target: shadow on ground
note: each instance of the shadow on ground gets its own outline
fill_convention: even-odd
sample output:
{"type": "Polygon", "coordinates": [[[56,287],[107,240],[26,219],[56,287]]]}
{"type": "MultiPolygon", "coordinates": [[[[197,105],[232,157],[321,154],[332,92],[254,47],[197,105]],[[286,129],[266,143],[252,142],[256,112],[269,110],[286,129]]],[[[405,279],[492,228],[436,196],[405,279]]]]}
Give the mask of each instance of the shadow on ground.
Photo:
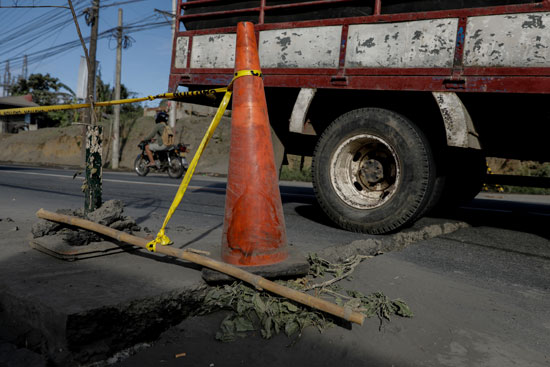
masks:
{"type": "Polygon", "coordinates": [[[529,203],[501,200],[479,199],[475,199],[455,210],[429,216],[447,219],[451,219],[463,221],[475,227],[491,227],[534,234],[550,240],[550,226],[548,225],[550,217],[550,205],[540,203],[529,203]]]}
{"type": "MultiPolygon", "coordinates": [[[[550,227],[548,224],[550,217],[550,204],[488,199],[478,198],[455,209],[440,210],[434,213],[427,214],[427,218],[449,220],[463,221],[474,227],[491,227],[534,234],[550,240],[550,227]]],[[[304,218],[325,226],[336,228],[340,228],[332,222],[312,197],[311,202],[305,202],[304,205],[300,205],[295,208],[295,213],[304,218]]]]}
{"type": "Polygon", "coordinates": [[[390,365],[405,366],[409,364],[399,357],[382,353],[371,348],[362,348],[358,332],[361,327],[355,326],[353,331],[343,333],[339,327],[330,328],[321,334],[314,328],[306,328],[299,339],[287,337],[282,333],[268,340],[260,338],[259,331],[229,343],[223,343],[215,340],[215,334],[227,313],[219,312],[208,316],[188,318],[176,327],[169,330],[150,348],[114,365],[115,367],[130,366],[201,366],[319,366],[383,366],[390,365]]]}

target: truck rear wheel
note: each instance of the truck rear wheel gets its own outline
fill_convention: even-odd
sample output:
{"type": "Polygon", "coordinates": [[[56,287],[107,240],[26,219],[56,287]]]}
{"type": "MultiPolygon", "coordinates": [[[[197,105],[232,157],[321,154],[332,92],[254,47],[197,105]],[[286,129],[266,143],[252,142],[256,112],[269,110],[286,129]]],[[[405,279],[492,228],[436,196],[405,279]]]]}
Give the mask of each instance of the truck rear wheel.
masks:
{"type": "Polygon", "coordinates": [[[374,234],[386,233],[406,225],[415,220],[424,208],[433,189],[435,178],[435,165],[427,139],[419,128],[403,116],[388,110],[371,108],[365,108],[351,111],[341,116],[329,125],[320,138],[315,149],[313,160],[313,185],[318,202],[327,215],[342,228],[353,231],[374,234]]]}

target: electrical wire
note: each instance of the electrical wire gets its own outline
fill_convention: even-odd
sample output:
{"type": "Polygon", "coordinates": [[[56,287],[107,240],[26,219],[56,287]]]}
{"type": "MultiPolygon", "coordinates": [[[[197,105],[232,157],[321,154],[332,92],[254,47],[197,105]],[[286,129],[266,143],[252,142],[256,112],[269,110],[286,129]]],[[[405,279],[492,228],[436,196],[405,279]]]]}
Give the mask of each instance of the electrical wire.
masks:
{"type": "MultiPolygon", "coordinates": [[[[69,13],[57,9],[45,12],[24,25],[19,25],[1,34],[0,39],[1,55],[5,55],[4,59],[0,60],[0,73],[6,70],[6,61],[10,62],[10,69],[17,69],[23,65],[25,56],[27,56],[27,67],[49,58],[55,58],[75,48],[80,47],[80,40],[74,40],[32,52],[33,48],[61,30],[73,21],[69,13]]],[[[158,21],[159,16],[155,15],[157,21],[152,21],[151,16],[147,16],[141,19],[128,23],[123,26],[125,48],[130,47],[135,40],[128,34],[136,33],[163,27],[170,26],[172,22],[166,21],[158,21]]],[[[74,4],[77,12],[81,18],[89,2],[85,0],[76,0],[74,4]]],[[[146,0],[131,0],[108,3],[109,0],[105,0],[101,8],[144,1],[146,0]]],[[[113,33],[117,31],[119,27],[114,27],[98,34],[98,40],[111,37],[113,33]]],[[[90,37],[86,37],[84,41],[89,41],[90,37]]]]}
{"type": "MultiPolygon", "coordinates": [[[[28,41],[36,40],[38,41],[51,35],[51,32],[58,28],[73,22],[72,16],[69,12],[62,10],[56,9],[45,12],[41,15],[36,17],[31,21],[27,22],[23,25],[18,25],[10,29],[3,31],[0,40],[0,47],[2,47],[2,53],[10,52],[14,49],[3,49],[11,45],[16,45],[20,47],[25,46],[28,41]]],[[[78,0],[74,2],[75,10],[79,16],[85,15],[87,10],[89,9],[87,0],[78,0]]],[[[106,8],[118,5],[140,2],[145,0],[129,0],[121,2],[109,3],[100,6],[100,8],[106,8]]],[[[22,19],[18,19],[20,24],[22,19]]],[[[8,22],[1,24],[10,24],[8,22]]]]}
{"type": "MultiPolygon", "coordinates": [[[[27,53],[27,65],[30,65],[45,59],[63,54],[75,48],[80,47],[80,40],[75,40],[37,51],[27,53]]],[[[136,33],[158,28],[171,26],[171,22],[164,21],[160,22],[137,23],[123,27],[123,32],[127,35],[131,33],[136,33]]],[[[0,60],[0,73],[5,68],[4,63],[9,60],[10,64],[10,68],[20,68],[24,62],[24,55],[8,59],[0,60]]],[[[98,33],[98,40],[102,39],[109,38],[118,27],[98,33]]],[[[84,38],[85,42],[89,42],[90,36],[84,38]]]]}

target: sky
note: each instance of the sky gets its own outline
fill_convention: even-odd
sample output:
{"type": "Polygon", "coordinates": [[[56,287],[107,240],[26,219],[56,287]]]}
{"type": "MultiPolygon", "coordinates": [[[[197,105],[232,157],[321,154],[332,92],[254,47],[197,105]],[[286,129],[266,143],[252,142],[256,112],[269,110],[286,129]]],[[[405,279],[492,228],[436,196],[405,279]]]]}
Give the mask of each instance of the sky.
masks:
{"type": "MultiPolygon", "coordinates": [[[[10,60],[10,69],[12,76],[22,74],[21,55],[49,49],[66,42],[78,40],[78,35],[69,9],[61,8],[2,8],[9,6],[43,6],[48,5],[65,6],[69,3],[65,0],[0,0],[0,79],[3,80],[6,60],[10,60]],[[44,18],[39,27],[29,25],[31,21],[44,18]],[[55,26],[61,20],[66,20],[65,24],[55,26]],[[11,33],[14,37],[7,37],[11,33]]],[[[166,25],[161,27],[128,34],[133,41],[130,47],[122,51],[122,67],[121,82],[132,92],[136,92],[136,98],[166,92],[168,88],[172,42],[171,27],[166,25]]],[[[155,9],[172,12],[172,0],[100,0],[99,33],[118,26],[118,8],[123,9],[123,24],[140,21],[140,24],[167,21],[166,17],[158,13],[155,9]]],[[[36,73],[49,74],[76,91],[80,61],[84,53],[79,45],[69,51],[46,58],[36,57],[28,64],[28,74],[36,73]]],[[[116,55],[116,39],[109,37],[98,41],[97,58],[101,75],[103,81],[113,86],[115,81],[116,55]]],[[[81,9],[91,6],[92,0],[73,0],[74,7],[81,10],[76,12],[83,37],[89,36],[91,27],[87,26],[81,9]]],[[[151,106],[159,102],[150,102],[151,106]]]]}

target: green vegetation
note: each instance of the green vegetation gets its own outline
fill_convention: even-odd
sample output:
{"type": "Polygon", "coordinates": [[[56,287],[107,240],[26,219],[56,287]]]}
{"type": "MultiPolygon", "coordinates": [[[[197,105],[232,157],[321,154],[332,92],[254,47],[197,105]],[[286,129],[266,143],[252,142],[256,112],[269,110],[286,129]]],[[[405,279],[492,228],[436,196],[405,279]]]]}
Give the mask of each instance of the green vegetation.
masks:
{"type": "MultiPolygon", "coordinates": [[[[110,84],[104,82],[101,78],[101,74],[98,75],[96,82],[96,89],[97,101],[109,101],[115,99],[115,86],[111,87],[110,84]]],[[[143,110],[142,106],[136,102],[132,104],[125,104],[121,105],[121,121],[122,119],[122,115],[130,113],[138,112],[142,114],[143,110]]],[[[121,83],[121,94],[120,98],[123,99],[134,98],[136,95],[136,93],[129,91],[125,85],[121,83]]],[[[114,106],[109,106],[107,107],[101,107],[103,113],[110,114],[114,114],[114,106]]]]}
{"type": "Polygon", "coordinates": [[[312,180],[311,157],[300,156],[292,155],[287,155],[288,164],[283,166],[280,173],[280,179],[288,181],[296,181],[311,182],[312,180]]]}
{"type": "Polygon", "coordinates": [[[280,178],[281,180],[292,181],[296,181],[311,182],[312,178],[312,172],[310,167],[301,170],[298,168],[285,165],[281,168],[280,178]]]}
{"type": "Polygon", "coordinates": [[[503,186],[502,186],[504,194],[505,193],[515,193],[519,194],[540,195],[550,195],[550,189],[544,188],[529,187],[517,186],[509,186],[505,185],[503,186]]]}
{"type": "MultiPolygon", "coordinates": [[[[212,287],[208,292],[198,313],[202,315],[221,310],[229,310],[230,312],[221,323],[220,328],[216,335],[216,339],[225,342],[233,341],[237,338],[246,336],[249,332],[260,330],[262,337],[268,339],[282,332],[289,337],[299,338],[302,332],[306,327],[313,326],[321,332],[334,325],[335,321],[331,316],[281,297],[262,291],[257,290],[240,282],[236,282],[230,285],[212,287]]],[[[314,290],[316,296],[331,300],[340,305],[362,313],[368,317],[378,317],[381,326],[384,319],[389,321],[392,314],[404,317],[413,317],[412,313],[408,306],[401,300],[391,300],[378,291],[367,296],[355,290],[342,290],[337,283],[347,278],[349,280],[354,270],[363,260],[372,257],[356,255],[340,263],[332,263],[314,254],[309,254],[310,272],[308,276],[300,279],[277,282],[288,287],[305,292],[314,290]],[[313,280],[324,276],[324,282],[314,284],[313,280]]]]}
{"type": "MultiPolygon", "coordinates": [[[[10,90],[11,95],[15,96],[31,94],[34,102],[42,106],[79,103],[74,92],[66,85],[60,82],[58,78],[53,77],[48,74],[41,74],[32,74],[26,79],[20,79],[10,90]]],[[[63,111],[56,111],[36,114],[36,119],[39,127],[62,127],[67,126],[80,119],[81,114],[79,110],[67,110],[63,111]]],[[[97,101],[107,101],[114,99],[114,88],[101,80],[101,74],[96,79],[96,89],[97,101]]],[[[142,114],[143,108],[138,104],[126,104],[121,106],[121,121],[132,119],[137,114],[142,114]],[[124,116],[129,114],[129,118],[124,116]]],[[[105,117],[103,116],[113,114],[114,110],[112,106],[107,107],[98,108],[98,116],[105,117]]],[[[121,99],[132,98],[135,94],[131,92],[123,85],[121,85],[121,99]]]]}
{"type": "MultiPolygon", "coordinates": [[[[60,104],[67,104],[76,102],[75,93],[66,85],[60,82],[58,78],[53,77],[48,74],[32,74],[26,79],[19,79],[17,83],[10,88],[10,94],[14,96],[31,94],[34,102],[42,106],[60,104]]],[[[76,111],[55,111],[53,112],[36,114],[36,119],[39,126],[49,127],[56,126],[67,126],[74,118],[76,111]]]]}
{"type": "MultiPolygon", "coordinates": [[[[526,162],[521,162],[515,170],[505,173],[522,176],[537,177],[550,177],[550,163],[526,162]]],[[[504,186],[487,185],[486,191],[523,194],[538,195],[550,195],[550,189],[548,188],[529,187],[521,186],[516,186],[502,185],[504,186]]]]}

